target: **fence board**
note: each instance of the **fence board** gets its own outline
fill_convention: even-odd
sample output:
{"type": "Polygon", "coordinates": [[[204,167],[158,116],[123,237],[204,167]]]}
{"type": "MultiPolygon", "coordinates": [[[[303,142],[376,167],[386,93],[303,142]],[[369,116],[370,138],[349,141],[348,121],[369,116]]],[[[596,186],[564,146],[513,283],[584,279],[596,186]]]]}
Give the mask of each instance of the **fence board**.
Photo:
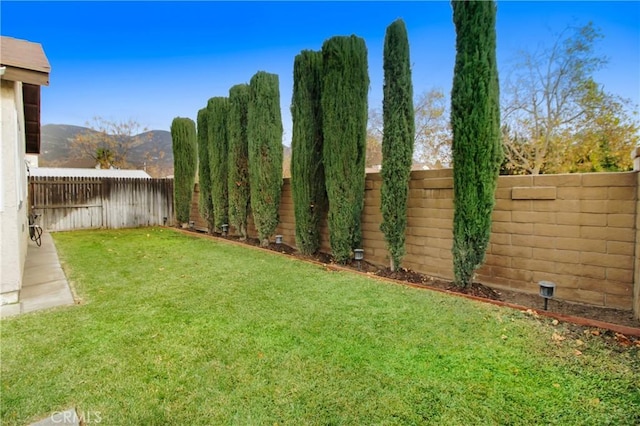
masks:
{"type": "Polygon", "coordinates": [[[112,229],[145,226],[162,225],[166,216],[168,224],[173,222],[173,179],[94,178],[50,177],[30,177],[30,198],[31,204],[37,213],[43,215],[38,221],[44,229],[51,231],[61,231],[83,229],[106,228],[112,229]]]}

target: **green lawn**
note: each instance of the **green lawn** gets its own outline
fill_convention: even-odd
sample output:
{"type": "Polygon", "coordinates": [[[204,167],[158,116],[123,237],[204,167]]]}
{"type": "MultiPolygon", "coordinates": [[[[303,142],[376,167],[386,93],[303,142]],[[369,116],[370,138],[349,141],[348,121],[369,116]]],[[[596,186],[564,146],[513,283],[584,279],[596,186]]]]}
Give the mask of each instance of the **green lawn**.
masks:
{"type": "Polygon", "coordinates": [[[620,350],[605,346],[598,338],[586,336],[577,342],[559,327],[516,311],[428,291],[407,288],[345,272],[332,272],[318,266],[275,254],[182,234],[168,229],[147,229],[61,233],[54,236],[65,269],[83,304],[2,320],[1,351],[1,425],[23,425],[61,409],[74,407],[106,425],[322,424],[436,424],[441,425],[530,424],[638,424],[640,420],[640,363],[637,350],[620,350]]]}

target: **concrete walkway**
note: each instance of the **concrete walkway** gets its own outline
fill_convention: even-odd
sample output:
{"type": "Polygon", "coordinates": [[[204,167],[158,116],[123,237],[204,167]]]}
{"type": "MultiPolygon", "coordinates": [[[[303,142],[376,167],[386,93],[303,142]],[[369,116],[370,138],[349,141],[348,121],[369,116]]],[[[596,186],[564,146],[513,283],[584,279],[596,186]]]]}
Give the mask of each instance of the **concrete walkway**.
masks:
{"type": "Polygon", "coordinates": [[[74,299],[66,277],[62,270],[52,236],[45,231],[42,235],[42,244],[40,248],[33,241],[29,241],[26,260],[24,268],[23,285],[19,295],[19,303],[0,306],[0,317],[7,317],[54,307],[74,304],[74,299]]]}

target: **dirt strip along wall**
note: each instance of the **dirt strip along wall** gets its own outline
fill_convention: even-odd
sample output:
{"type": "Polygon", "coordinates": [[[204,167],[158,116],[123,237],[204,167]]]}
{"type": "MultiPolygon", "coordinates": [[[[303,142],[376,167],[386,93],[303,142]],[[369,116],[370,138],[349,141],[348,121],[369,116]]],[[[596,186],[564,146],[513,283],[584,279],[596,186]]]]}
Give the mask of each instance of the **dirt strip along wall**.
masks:
{"type": "MultiPolygon", "coordinates": [[[[545,280],[557,283],[556,295],[558,299],[600,306],[631,310],[634,302],[634,279],[636,254],[636,228],[636,213],[640,197],[638,175],[634,172],[524,176],[501,176],[498,182],[491,237],[484,266],[477,271],[476,280],[496,288],[532,293],[538,293],[538,281],[545,280]]],[[[451,169],[411,172],[406,239],[406,254],[402,266],[426,274],[447,279],[453,279],[452,259],[453,180],[451,169]]],[[[366,175],[365,205],[362,217],[363,247],[366,261],[386,267],[389,262],[384,236],[379,229],[382,218],[380,211],[381,175],[376,173],[366,175]]],[[[285,243],[295,247],[295,219],[289,178],[283,184],[279,224],[276,233],[282,235],[285,243]]],[[[323,225],[321,251],[331,253],[326,220],[323,225]]],[[[196,189],[193,213],[196,224],[206,230],[206,222],[199,217],[197,206],[198,193],[196,189]]],[[[250,224],[250,236],[256,236],[255,227],[250,224]]]]}

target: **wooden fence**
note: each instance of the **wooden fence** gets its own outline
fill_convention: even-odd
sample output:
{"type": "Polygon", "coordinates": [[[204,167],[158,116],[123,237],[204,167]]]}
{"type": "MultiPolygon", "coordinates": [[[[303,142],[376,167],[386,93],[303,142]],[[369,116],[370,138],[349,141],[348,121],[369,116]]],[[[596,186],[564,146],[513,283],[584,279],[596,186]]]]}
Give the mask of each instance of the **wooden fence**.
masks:
{"type": "Polygon", "coordinates": [[[31,177],[29,190],[30,204],[40,216],[39,223],[45,230],[54,231],[101,228],[122,228],[157,225],[168,224],[173,223],[173,179],[95,178],[47,177],[31,177]]]}

